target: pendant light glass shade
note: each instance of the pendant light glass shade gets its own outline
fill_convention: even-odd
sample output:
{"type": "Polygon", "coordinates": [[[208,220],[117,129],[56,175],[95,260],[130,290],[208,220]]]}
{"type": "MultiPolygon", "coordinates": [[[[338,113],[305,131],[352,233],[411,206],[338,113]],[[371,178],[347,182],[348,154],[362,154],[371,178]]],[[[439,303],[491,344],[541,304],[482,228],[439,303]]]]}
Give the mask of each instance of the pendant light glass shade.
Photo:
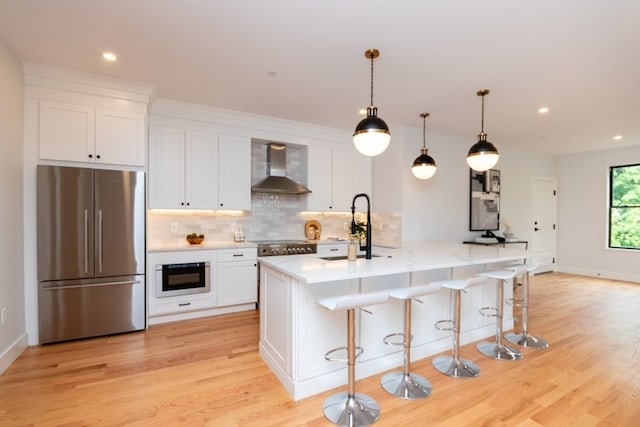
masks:
{"type": "Polygon", "coordinates": [[[423,118],[423,146],[421,149],[421,154],[414,161],[411,169],[413,174],[416,178],[424,180],[428,179],[434,175],[437,169],[435,161],[432,157],[428,155],[428,150],[426,147],[426,119],[429,115],[429,113],[423,113],[419,116],[423,118]]]}
{"type": "Polygon", "coordinates": [[[495,146],[486,139],[487,135],[484,131],[484,96],[490,93],[488,89],[484,89],[477,92],[477,95],[482,97],[481,133],[478,136],[479,140],[468,150],[467,162],[470,168],[476,171],[487,171],[497,164],[499,158],[499,154],[495,146]]]}
{"type": "Polygon", "coordinates": [[[362,154],[366,156],[375,156],[380,154],[385,151],[389,144],[390,140],[390,132],[388,126],[381,118],[377,117],[377,108],[373,103],[373,60],[380,55],[378,49],[370,49],[365,52],[365,57],[371,60],[371,100],[370,105],[367,109],[367,117],[360,121],[356,127],[353,137],[355,148],[362,154]]]}

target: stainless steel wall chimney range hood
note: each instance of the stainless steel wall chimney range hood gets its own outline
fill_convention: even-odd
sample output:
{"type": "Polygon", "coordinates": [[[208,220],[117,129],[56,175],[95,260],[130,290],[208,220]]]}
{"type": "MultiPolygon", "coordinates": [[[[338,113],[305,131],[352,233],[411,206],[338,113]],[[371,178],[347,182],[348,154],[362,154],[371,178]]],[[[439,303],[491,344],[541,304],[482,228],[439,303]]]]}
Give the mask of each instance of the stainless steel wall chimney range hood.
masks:
{"type": "Polygon", "coordinates": [[[286,145],[275,143],[269,143],[267,149],[267,176],[261,180],[252,187],[252,192],[265,193],[290,194],[303,194],[312,192],[308,188],[286,176],[286,145]]]}

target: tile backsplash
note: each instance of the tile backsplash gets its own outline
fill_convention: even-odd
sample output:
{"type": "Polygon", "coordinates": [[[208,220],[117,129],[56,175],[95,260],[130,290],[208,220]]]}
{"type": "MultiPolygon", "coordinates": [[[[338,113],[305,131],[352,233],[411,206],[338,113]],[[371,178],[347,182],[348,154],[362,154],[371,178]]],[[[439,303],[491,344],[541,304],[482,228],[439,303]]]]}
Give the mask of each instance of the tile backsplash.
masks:
{"type": "MultiPolygon", "coordinates": [[[[148,215],[148,246],[152,247],[181,242],[185,239],[185,235],[192,232],[205,234],[208,241],[232,241],[236,226],[242,227],[247,241],[291,239],[296,240],[305,240],[304,230],[306,221],[313,219],[318,221],[322,228],[321,238],[346,238],[348,234],[347,228],[351,221],[351,212],[303,212],[306,201],[305,196],[265,194],[253,194],[252,199],[252,210],[248,212],[200,211],[159,211],[149,210],[148,215]]],[[[371,213],[373,244],[394,246],[399,244],[401,239],[401,214],[371,213]]],[[[356,212],[357,220],[363,219],[364,214],[356,212]]]]}

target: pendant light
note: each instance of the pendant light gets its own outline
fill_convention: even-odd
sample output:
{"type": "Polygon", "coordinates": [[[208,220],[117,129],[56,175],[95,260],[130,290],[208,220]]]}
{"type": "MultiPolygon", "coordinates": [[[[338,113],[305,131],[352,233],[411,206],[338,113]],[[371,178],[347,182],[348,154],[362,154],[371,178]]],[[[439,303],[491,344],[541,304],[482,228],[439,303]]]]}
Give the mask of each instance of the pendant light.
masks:
{"type": "Polygon", "coordinates": [[[419,116],[423,118],[423,146],[421,150],[421,154],[414,161],[411,169],[413,174],[416,178],[424,180],[428,179],[434,175],[436,171],[436,164],[434,159],[428,155],[428,150],[426,147],[426,118],[429,117],[429,113],[421,113],[419,116]]]}
{"type": "Polygon", "coordinates": [[[370,105],[367,109],[367,117],[359,122],[353,135],[354,144],[357,150],[362,154],[366,156],[375,156],[380,154],[385,151],[389,144],[390,140],[390,132],[388,126],[381,118],[377,117],[377,108],[373,103],[373,60],[379,56],[379,51],[376,49],[370,49],[365,52],[365,57],[371,60],[371,92],[370,105]]]}
{"type": "Polygon", "coordinates": [[[484,96],[490,93],[488,89],[478,90],[477,95],[482,97],[482,109],[481,132],[478,136],[479,140],[468,150],[467,162],[470,168],[477,171],[486,171],[495,166],[499,158],[499,154],[495,146],[490,142],[486,140],[487,135],[484,131],[484,96]]]}

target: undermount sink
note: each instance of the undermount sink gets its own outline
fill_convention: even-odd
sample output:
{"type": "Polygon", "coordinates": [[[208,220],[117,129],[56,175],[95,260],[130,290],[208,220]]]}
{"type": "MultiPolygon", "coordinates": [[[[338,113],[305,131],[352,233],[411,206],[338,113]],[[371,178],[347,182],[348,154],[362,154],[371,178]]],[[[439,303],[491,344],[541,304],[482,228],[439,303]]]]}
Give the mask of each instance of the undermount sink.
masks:
{"type": "MultiPolygon", "coordinates": [[[[349,258],[345,255],[343,256],[337,256],[321,257],[318,258],[329,261],[343,260],[347,260],[349,258]]],[[[365,255],[363,254],[359,254],[361,255],[357,255],[357,258],[365,258],[365,255]]],[[[380,257],[380,255],[378,255],[372,254],[372,258],[376,257],[380,257]]]]}

